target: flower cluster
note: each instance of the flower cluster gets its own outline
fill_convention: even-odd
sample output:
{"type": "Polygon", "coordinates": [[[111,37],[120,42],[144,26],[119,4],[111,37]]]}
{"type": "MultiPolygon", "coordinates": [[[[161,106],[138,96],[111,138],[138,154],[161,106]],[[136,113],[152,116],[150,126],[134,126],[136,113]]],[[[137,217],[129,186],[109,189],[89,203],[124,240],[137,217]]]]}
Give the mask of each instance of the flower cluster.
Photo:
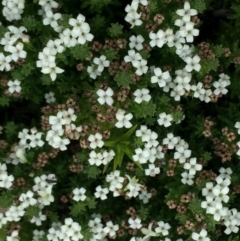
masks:
{"type": "Polygon", "coordinates": [[[225,233],[228,234],[233,233],[231,232],[237,233],[239,229],[238,226],[240,226],[240,214],[235,208],[231,209],[228,208],[223,206],[223,203],[228,203],[229,199],[230,199],[228,194],[229,192],[229,187],[231,183],[231,176],[232,172],[231,168],[221,168],[219,171],[220,173],[215,180],[216,181],[216,185],[215,186],[213,182],[208,182],[206,183],[206,187],[202,189],[202,195],[206,197],[206,201],[202,201],[201,206],[202,208],[206,209],[206,213],[209,213],[213,215],[214,220],[218,221],[223,220],[224,220],[223,224],[226,226],[225,233]]]}
{"type": "Polygon", "coordinates": [[[131,24],[131,28],[135,27],[133,26],[138,26],[142,25],[142,20],[140,19],[141,15],[141,14],[137,12],[139,6],[139,2],[140,3],[145,6],[148,4],[147,0],[133,0],[130,6],[129,4],[128,4],[125,9],[125,10],[127,13],[126,17],[123,19],[131,24]]]}
{"type": "Polygon", "coordinates": [[[27,52],[24,49],[24,44],[20,41],[18,40],[21,39],[24,43],[24,36],[27,36],[22,33],[27,31],[27,29],[23,26],[22,26],[18,28],[14,26],[10,25],[12,26],[8,26],[8,31],[4,35],[4,37],[0,40],[0,44],[4,46],[4,51],[10,53],[7,55],[2,52],[0,54],[0,70],[10,71],[11,69],[11,64],[10,66],[11,61],[17,62],[20,58],[24,60],[27,56],[27,52]]]}
{"type": "Polygon", "coordinates": [[[74,110],[72,108],[68,108],[70,109],[63,111],[59,111],[56,116],[49,116],[49,123],[51,126],[51,130],[48,131],[46,137],[47,142],[48,140],[48,144],[55,148],[60,148],[62,151],[67,149],[67,147],[66,146],[71,142],[68,138],[64,136],[64,129],[63,125],[67,127],[71,125],[71,129],[73,129],[80,133],[82,130],[81,126],[77,127],[71,122],[74,122],[77,118],[78,117],[74,114],[74,110]]]}
{"type": "Polygon", "coordinates": [[[23,11],[25,7],[25,2],[21,0],[5,0],[3,1],[2,2],[3,7],[4,6],[2,11],[3,15],[7,20],[11,22],[15,20],[20,20],[21,18],[21,14],[23,14],[23,11]]]}

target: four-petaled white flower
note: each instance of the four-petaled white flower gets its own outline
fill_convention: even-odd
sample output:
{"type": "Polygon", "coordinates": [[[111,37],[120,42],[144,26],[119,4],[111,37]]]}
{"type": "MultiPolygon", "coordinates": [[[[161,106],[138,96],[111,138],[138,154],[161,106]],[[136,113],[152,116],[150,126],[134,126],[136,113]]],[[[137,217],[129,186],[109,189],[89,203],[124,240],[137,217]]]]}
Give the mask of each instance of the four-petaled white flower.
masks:
{"type": "Polygon", "coordinates": [[[198,72],[199,72],[201,68],[201,65],[199,63],[201,59],[200,58],[198,55],[193,56],[195,57],[187,57],[183,60],[188,64],[185,66],[185,70],[188,72],[192,72],[190,71],[195,70],[198,72]]]}
{"type": "Polygon", "coordinates": [[[20,87],[21,82],[18,80],[11,81],[10,79],[7,84],[9,88],[8,89],[9,92],[12,93],[16,92],[19,93],[21,92],[21,85],[20,87]]]}
{"type": "Polygon", "coordinates": [[[100,89],[96,92],[99,97],[98,99],[97,99],[100,104],[102,105],[106,103],[110,106],[112,106],[113,102],[113,98],[112,97],[114,93],[112,89],[109,86],[105,92],[103,89],[100,89]]]}
{"type": "Polygon", "coordinates": [[[98,66],[97,69],[100,73],[101,72],[104,70],[104,67],[109,67],[110,63],[111,62],[107,60],[106,57],[107,56],[101,55],[100,58],[95,58],[93,59],[93,63],[97,65],[98,66]]]}
{"type": "Polygon", "coordinates": [[[207,231],[204,229],[203,228],[199,234],[194,232],[193,232],[191,237],[192,237],[193,240],[200,241],[210,241],[210,240],[207,236],[207,231]]]}
{"type": "Polygon", "coordinates": [[[201,164],[197,164],[197,159],[195,158],[191,158],[189,162],[190,163],[185,163],[184,165],[184,169],[185,169],[189,170],[189,174],[194,175],[196,174],[196,171],[198,171],[202,170],[202,166],[201,164]]]}
{"type": "Polygon", "coordinates": [[[135,97],[134,101],[139,104],[143,101],[149,102],[151,98],[151,94],[150,96],[149,93],[150,91],[148,89],[142,88],[144,89],[137,89],[133,94],[135,97]]]}
{"type": "Polygon", "coordinates": [[[164,111],[163,113],[159,114],[159,119],[157,120],[159,125],[165,125],[163,126],[167,127],[171,125],[171,120],[172,122],[173,118],[170,114],[166,114],[164,111]]]}
{"type": "Polygon", "coordinates": [[[182,9],[177,10],[176,13],[180,16],[181,16],[183,21],[186,22],[190,22],[190,18],[193,16],[197,15],[197,11],[194,9],[190,9],[190,5],[188,1],[187,0],[184,4],[184,8],[182,9]]]}
{"type": "Polygon", "coordinates": [[[55,62],[50,62],[48,67],[44,67],[41,72],[45,74],[50,74],[50,76],[53,82],[54,81],[55,81],[57,77],[57,74],[63,73],[64,71],[64,70],[58,67],[57,67],[55,62]]]}
{"type": "Polygon", "coordinates": [[[132,123],[131,125],[130,121],[133,117],[134,116],[130,113],[129,112],[126,116],[125,114],[125,110],[119,109],[116,114],[116,119],[119,121],[114,125],[118,128],[123,128],[121,127],[130,128],[132,127],[132,123]]]}
{"type": "Polygon", "coordinates": [[[99,199],[103,200],[107,199],[107,195],[105,195],[109,193],[109,192],[108,188],[103,188],[99,185],[96,189],[96,192],[94,194],[96,198],[101,198],[99,199]]]}
{"type": "Polygon", "coordinates": [[[102,135],[99,133],[97,133],[94,135],[91,134],[88,138],[88,141],[92,142],[90,143],[90,147],[93,149],[94,149],[98,147],[102,148],[101,147],[105,144],[104,143],[102,140],[102,135]]]}
{"type": "Polygon", "coordinates": [[[85,196],[86,189],[82,187],[79,189],[80,188],[75,188],[73,191],[73,200],[77,201],[77,202],[81,200],[82,201],[84,201],[86,198],[86,194],[85,196]]]}

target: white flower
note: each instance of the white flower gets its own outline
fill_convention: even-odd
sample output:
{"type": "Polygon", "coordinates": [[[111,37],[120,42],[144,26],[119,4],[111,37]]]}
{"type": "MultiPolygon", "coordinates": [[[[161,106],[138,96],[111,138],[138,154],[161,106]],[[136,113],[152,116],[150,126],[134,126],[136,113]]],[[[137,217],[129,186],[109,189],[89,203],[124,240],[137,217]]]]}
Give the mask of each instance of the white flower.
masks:
{"type": "Polygon", "coordinates": [[[59,13],[55,13],[55,14],[50,10],[49,10],[44,14],[46,14],[46,18],[44,19],[43,20],[43,24],[46,25],[51,25],[52,28],[54,28],[58,27],[58,22],[57,22],[62,16],[63,15],[59,13]]]}
{"type": "Polygon", "coordinates": [[[186,42],[192,43],[194,39],[193,36],[197,36],[199,35],[199,31],[198,29],[194,29],[195,24],[192,22],[188,22],[180,29],[179,33],[181,37],[185,37],[186,38],[186,42]]]}
{"type": "Polygon", "coordinates": [[[198,14],[196,10],[194,9],[190,9],[190,5],[188,1],[187,0],[184,4],[184,8],[182,9],[177,10],[176,12],[179,16],[183,17],[182,18],[185,22],[189,22],[190,21],[190,17],[193,16],[194,16],[198,14]]]}
{"type": "Polygon", "coordinates": [[[65,125],[66,124],[66,120],[63,117],[63,112],[61,111],[60,110],[57,114],[57,116],[49,116],[49,124],[52,125],[52,129],[55,130],[60,130],[62,129],[62,125],[65,125]],[[54,125],[54,129],[53,127],[54,125]]]}
{"type": "Polygon", "coordinates": [[[132,3],[131,5],[127,5],[125,9],[125,10],[127,13],[126,17],[123,19],[131,24],[131,28],[133,28],[136,24],[136,26],[140,26],[142,24],[142,20],[140,20],[140,16],[142,15],[137,13],[138,6],[139,5],[133,2],[132,3]]]}
{"type": "Polygon", "coordinates": [[[2,175],[1,173],[0,180],[0,187],[3,188],[9,189],[12,185],[14,180],[14,179],[13,175],[8,175],[7,173],[3,173],[2,175]]]}
{"type": "Polygon", "coordinates": [[[23,33],[24,31],[27,32],[27,29],[23,26],[22,26],[18,28],[12,25],[10,26],[8,26],[8,28],[13,35],[15,37],[17,38],[15,39],[23,38],[21,37],[25,34],[23,33]]]}
{"type": "Polygon", "coordinates": [[[111,149],[108,153],[108,151],[104,151],[102,157],[103,155],[103,160],[102,161],[103,165],[107,165],[114,157],[115,156],[115,152],[112,150],[111,149]]]}
{"type": "Polygon", "coordinates": [[[34,198],[32,197],[34,197],[34,193],[33,192],[29,190],[26,194],[24,193],[21,194],[19,198],[20,202],[21,201],[24,208],[35,205],[37,202],[38,201],[34,198]]]}
{"type": "Polygon", "coordinates": [[[13,59],[16,63],[17,62],[19,58],[25,59],[27,55],[27,52],[23,50],[23,45],[24,47],[23,43],[18,42],[16,46],[9,46],[8,48],[8,52],[12,53],[12,61],[13,59]]]}
{"type": "Polygon", "coordinates": [[[112,89],[109,86],[106,91],[105,91],[101,89],[100,88],[97,92],[97,95],[100,97],[97,99],[100,104],[102,105],[106,103],[110,106],[112,106],[113,102],[113,98],[112,97],[114,93],[112,89]]]}
{"type": "Polygon", "coordinates": [[[188,64],[185,66],[185,70],[188,72],[191,72],[193,69],[197,71],[198,72],[200,71],[201,67],[201,65],[199,63],[201,59],[200,58],[198,55],[196,55],[192,58],[190,57],[186,57],[185,60],[185,62],[188,64]]]}
{"type": "Polygon", "coordinates": [[[189,174],[194,175],[196,174],[196,171],[198,171],[202,170],[202,166],[201,164],[197,164],[197,159],[195,158],[191,158],[189,162],[190,163],[185,163],[184,165],[184,169],[185,169],[189,170],[189,174]]]}
{"type": "Polygon", "coordinates": [[[90,164],[91,165],[95,165],[99,166],[103,163],[102,158],[103,160],[103,156],[102,153],[96,153],[95,151],[91,151],[89,155],[89,159],[88,160],[90,164]]]}
{"type": "Polygon", "coordinates": [[[150,139],[151,134],[151,130],[146,127],[148,126],[142,125],[141,124],[140,128],[141,129],[136,131],[136,135],[137,137],[141,137],[142,141],[144,142],[148,142],[150,139]]]}
{"type": "MultiPolygon", "coordinates": [[[[58,229],[54,229],[56,228],[52,227],[48,230],[47,239],[53,241],[58,241],[59,240],[58,236],[59,237],[60,230],[58,229]]],[[[36,241],[38,241],[37,239],[36,241]]]]}
{"type": "Polygon", "coordinates": [[[67,47],[73,47],[77,45],[77,40],[76,38],[72,36],[71,30],[68,28],[64,30],[59,36],[63,44],[67,47]]]}
{"type": "Polygon", "coordinates": [[[96,198],[101,198],[99,199],[103,200],[107,199],[107,195],[105,195],[109,193],[109,192],[108,188],[103,188],[99,185],[98,187],[97,185],[96,192],[94,194],[96,198]]]}
{"type": "Polygon", "coordinates": [[[157,47],[161,48],[166,42],[165,36],[165,32],[163,30],[159,30],[156,34],[152,32],[149,33],[149,36],[151,40],[149,44],[150,44],[151,47],[159,46],[157,47]]]}
{"type": "Polygon", "coordinates": [[[147,190],[142,190],[140,194],[139,195],[139,199],[143,201],[144,204],[148,203],[149,199],[152,197],[152,193],[150,193],[152,192],[148,193],[147,190]]]}
{"type": "Polygon", "coordinates": [[[63,73],[64,71],[64,70],[56,66],[56,63],[52,62],[50,62],[48,67],[43,68],[41,72],[45,74],[50,74],[50,76],[53,82],[54,81],[55,81],[57,77],[57,74],[63,73]]]}
{"type": "Polygon", "coordinates": [[[65,220],[65,224],[61,226],[61,232],[59,234],[59,239],[64,240],[70,240],[70,238],[74,241],[78,241],[79,239],[83,239],[83,235],[81,233],[81,226],[76,222],[72,222],[74,221],[70,218],[66,218],[65,220]]]}
{"type": "Polygon", "coordinates": [[[194,177],[194,176],[186,172],[182,172],[184,173],[181,173],[182,178],[181,181],[183,184],[193,185],[194,181],[192,180],[194,177]]]}
{"type": "Polygon", "coordinates": [[[5,57],[6,56],[2,53],[0,53],[0,71],[3,71],[5,69],[6,71],[10,71],[11,69],[10,62],[12,61],[12,57],[13,56],[9,55],[5,57]]]}
{"type": "Polygon", "coordinates": [[[170,225],[167,223],[163,223],[165,222],[161,221],[157,223],[159,225],[157,226],[159,227],[155,228],[155,232],[158,233],[162,234],[164,236],[168,235],[169,233],[168,229],[170,229],[170,225]]]}
{"type": "Polygon", "coordinates": [[[91,229],[92,232],[95,233],[99,230],[102,229],[103,225],[101,222],[101,217],[95,217],[94,220],[89,220],[88,225],[91,229]]]}
{"type": "Polygon", "coordinates": [[[44,205],[45,206],[50,205],[51,202],[54,202],[54,196],[52,194],[52,186],[48,186],[44,191],[38,191],[39,196],[40,196],[38,200],[39,202],[40,203],[44,205]]]}
{"type": "Polygon", "coordinates": [[[147,241],[151,238],[149,237],[155,237],[159,235],[155,232],[153,230],[152,232],[152,227],[153,223],[150,223],[148,227],[149,228],[142,228],[141,231],[145,236],[143,237],[143,241],[147,241]]]}
{"type": "Polygon", "coordinates": [[[128,55],[124,57],[124,61],[127,63],[130,62],[134,65],[135,62],[137,64],[139,60],[143,59],[142,58],[140,54],[135,52],[135,50],[129,50],[128,53],[128,55]]]}
{"type": "Polygon", "coordinates": [[[29,134],[29,139],[31,142],[30,141],[29,146],[31,146],[33,148],[37,146],[42,147],[44,145],[44,141],[41,140],[41,137],[43,133],[39,132],[38,133],[30,135],[29,134]]]}
{"type": "MultiPolygon", "coordinates": [[[[135,229],[140,229],[142,227],[141,220],[142,219],[137,218],[133,219],[131,216],[128,220],[129,225],[130,223],[130,228],[135,229]]],[[[140,194],[139,197],[140,199],[140,194]]]]}
{"type": "Polygon", "coordinates": [[[228,86],[228,83],[225,81],[219,82],[221,81],[215,81],[214,83],[213,81],[213,86],[216,88],[213,93],[216,95],[223,94],[227,94],[228,92],[228,90],[224,87],[228,86]]]}
{"type": "Polygon", "coordinates": [[[155,68],[154,71],[154,73],[155,75],[151,77],[151,83],[158,83],[159,85],[159,87],[164,87],[166,85],[166,81],[171,78],[169,73],[168,71],[162,72],[163,71],[159,68],[155,68]]]}
{"type": "Polygon", "coordinates": [[[182,146],[181,146],[177,148],[176,147],[176,152],[174,154],[174,159],[179,159],[179,163],[181,163],[181,164],[185,162],[187,158],[189,158],[191,155],[191,150],[186,149],[182,146]]]}
{"type": "Polygon", "coordinates": [[[107,60],[106,57],[107,56],[101,55],[100,58],[96,58],[96,57],[93,59],[93,63],[97,65],[98,66],[97,70],[100,72],[102,72],[104,69],[104,67],[109,67],[110,63],[111,62],[107,60]]]}
{"type": "Polygon", "coordinates": [[[207,231],[204,229],[203,228],[199,234],[194,232],[193,232],[191,237],[192,237],[193,240],[200,241],[210,241],[210,240],[207,236],[207,231]]]}
{"type": "Polygon", "coordinates": [[[136,150],[135,148],[135,152],[136,154],[132,156],[132,157],[135,162],[139,162],[141,164],[147,163],[148,159],[150,155],[150,153],[148,149],[146,149],[142,150],[141,148],[137,148],[136,150]]]}
{"type": "Polygon", "coordinates": [[[118,224],[114,225],[113,225],[112,221],[108,221],[106,224],[106,227],[102,230],[111,237],[114,237],[116,235],[116,231],[120,230],[119,229],[119,225],[118,224]]]}
{"type": "Polygon", "coordinates": [[[27,163],[27,160],[25,156],[26,154],[25,149],[27,148],[19,147],[16,149],[15,155],[16,153],[16,157],[20,159],[21,163],[27,163]]]}
{"type": "Polygon", "coordinates": [[[129,40],[130,40],[129,46],[131,49],[136,48],[138,51],[143,49],[143,47],[142,43],[144,42],[144,37],[143,39],[142,35],[138,35],[136,36],[132,35],[129,40]]]}
{"type": "Polygon", "coordinates": [[[90,147],[93,149],[97,149],[95,148],[99,147],[101,148],[104,144],[104,142],[102,140],[102,135],[99,133],[97,133],[94,135],[91,134],[88,138],[88,141],[92,142],[90,143],[90,147]]]}
{"type": "Polygon", "coordinates": [[[173,119],[171,115],[172,114],[167,114],[164,112],[160,114],[159,115],[159,119],[157,120],[159,125],[164,125],[165,127],[169,127],[171,124],[171,122],[173,119]]]}
{"type": "Polygon", "coordinates": [[[69,125],[77,119],[77,116],[73,113],[75,112],[74,109],[70,108],[69,107],[67,111],[62,111],[62,117],[65,121],[66,124],[69,125]]]}
{"type": "Polygon", "coordinates": [[[211,101],[211,98],[210,98],[212,94],[213,94],[211,89],[206,89],[208,90],[202,89],[200,93],[199,98],[201,101],[205,101],[207,103],[211,101]]]}
{"type": "Polygon", "coordinates": [[[143,101],[149,102],[151,98],[151,94],[150,96],[149,93],[150,91],[148,89],[142,88],[144,89],[137,89],[133,94],[135,97],[134,101],[139,104],[143,101]]]}
{"type": "Polygon", "coordinates": [[[136,179],[136,177],[131,178],[129,175],[125,174],[125,175],[128,179],[129,183],[127,185],[124,189],[124,191],[128,190],[130,191],[125,194],[129,197],[136,197],[139,193],[139,192],[141,189],[142,185],[138,183],[138,179],[136,179]]]}
{"type": "Polygon", "coordinates": [[[175,46],[177,50],[182,49],[182,44],[186,43],[185,42],[185,39],[184,38],[180,36],[179,31],[177,31],[174,35],[173,40],[172,38],[168,39],[167,45],[169,46],[167,47],[171,47],[175,46]]]}
{"type": "Polygon", "coordinates": [[[58,53],[62,53],[64,50],[65,49],[62,44],[62,40],[60,39],[55,39],[54,41],[50,39],[47,44],[46,47],[47,47],[57,52],[58,53]]]}
{"type": "Polygon", "coordinates": [[[46,233],[42,230],[38,231],[40,230],[34,230],[33,233],[33,241],[39,241],[45,234],[46,233]]]}
{"type": "Polygon", "coordinates": [[[90,66],[87,67],[87,71],[90,75],[90,78],[94,79],[98,78],[96,77],[101,75],[101,74],[100,70],[99,72],[96,66],[94,65],[90,66]]]}
{"type": "Polygon", "coordinates": [[[47,217],[45,216],[47,215],[42,214],[41,210],[36,218],[35,215],[30,221],[31,223],[35,223],[37,226],[41,226],[42,225],[42,221],[45,221],[47,217]]]}
{"type": "Polygon", "coordinates": [[[168,133],[167,136],[167,138],[164,138],[162,144],[167,145],[168,147],[168,149],[174,149],[175,145],[178,143],[178,139],[177,137],[173,137],[175,136],[171,133],[168,133]]]}
{"type": "Polygon", "coordinates": [[[86,189],[82,187],[79,189],[80,188],[75,188],[73,191],[73,200],[77,201],[77,202],[81,200],[82,201],[84,201],[86,198],[86,194],[85,196],[86,189]]]}
{"type": "Polygon", "coordinates": [[[154,164],[149,164],[148,167],[150,169],[145,169],[145,175],[153,177],[160,173],[160,168],[155,166],[154,164]]]}
{"type": "Polygon", "coordinates": [[[146,0],[133,0],[132,3],[133,4],[137,4],[138,6],[139,3],[144,6],[147,6],[148,5],[148,1],[146,0]]]}
{"type": "Polygon", "coordinates": [[[121,127],[130,128],[132,127],[132,123],[131,125],[130,121],[133,117],[134,116],[130,113],[126,114],[128,115],[123,115],[125,114],[125,110],[119,109],[116,114],[116,119],[119,121],[114,125],[118,128],[123,128],[121,127]]]}
{"type": "Polygon", "coordinates": [[[52,92],[47,93],[45,94],[45,98],[47,103],[54,103],[56,100],[55,96],[54,98],[54,93],[52,92]]]}
{"type": "Polygon", "coordinates": [[[146,73],[147,73],[148,69],[147,62],[145,59],[140,59],[142,60],[136,61],[132,63],[135,68],[136,68],[138,69],[134,72],[139,76],[140,76],[146,73]]]}
{"type": "Polygon", "coordinates": [[[12,93],[16,92],[19,93],[21,92],[21,85],[20,87],[21,82],[18,80],[11,81],[10,79],[7,84],[9,88],[8,89],[9,92],[12,93]]]}

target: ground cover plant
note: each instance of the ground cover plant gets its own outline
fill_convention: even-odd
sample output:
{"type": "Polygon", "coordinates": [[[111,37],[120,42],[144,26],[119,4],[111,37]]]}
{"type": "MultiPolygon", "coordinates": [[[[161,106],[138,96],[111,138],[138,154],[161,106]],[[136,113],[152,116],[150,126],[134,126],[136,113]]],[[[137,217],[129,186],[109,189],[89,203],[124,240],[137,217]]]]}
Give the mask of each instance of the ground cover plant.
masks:
{"type": "Polygon", "coordinates": [[[199,0],[180,1],[170,0],[138,0],[128,1],[106,0],[32,0],[2,0],[0,19],[0,198],[0,240],[15,241],[19,240],[30,241],[104,241],[108,240],[139,241],[211,241],[239,241],[240,211],[240,168],[239,163],[240,149],[240,105],[239,76],[240,54],[239,44],[240,4],[238,0],[229,1],[199,0]]]}

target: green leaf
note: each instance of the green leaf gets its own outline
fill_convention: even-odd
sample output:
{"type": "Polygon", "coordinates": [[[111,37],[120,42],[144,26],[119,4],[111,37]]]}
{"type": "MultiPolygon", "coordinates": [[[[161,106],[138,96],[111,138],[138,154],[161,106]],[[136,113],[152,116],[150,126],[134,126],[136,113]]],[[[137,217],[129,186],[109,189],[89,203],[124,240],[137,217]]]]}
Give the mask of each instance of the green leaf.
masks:
{"type": "Polygon", "coordinates": [[[110,49],[104,49],[100,52],[101,54],[106,56],[107,60],[111,61],[117,57],[118,52],[112,48],[108,48],[110,49]]]}
{"type": "Polygon", "coordinates": [[[116,150],[116,154],[114,159],[114,163],[113,170],[116,170],[117,166],[121,166],[121,165],[123,158],[124,154],[122,144],[117,144],[116,150]]]}
{"type": "Polygon", "coordinates": [[[5,127],[5,131],[7,135],[11,136],[15,134],[17,131],[17,125],[13,122],[8,122],[5,127]]]}
{"type": "Polygon", "coordinates": [[[23,26],[26,27],[26,28],[28,31],[32,31],[37,29],[37,25],[38,25],[36,20],[33,15],[29,15],[31,16],[27,16],[22,19],[23,23],[23,26]]]}
{"type": "Polygon", "coordinates": [[[72,216],[75,217],[76,217],[85,212],[86,210],[86,204],[83,202],[77,202],[79,203],[74,203],[71,208],[71,212],[70,210],[72,216]]]}
{"type": "Polygon", "coordinates": [[[88,58],[90,54],[90,50],[87,44],[81,45],[79,45],[79,44],[75,46],[70,48],[70,51],[74,58],[78,60],[83,60],[87,58],[87,56],[88,58]]]}
{"type": "Polygon", "coordinates": [[[136,125],[134,126],[127,131],[124,135],[120,137],[119,141],[122,142],[123,141],[127,141],[129,138],[133,133],[136,129],[138,125],[136,125]]]}
{"type": "Polygon", "coordinates": [[[97,203],[95,199],[89,199],[87,203],[89,209],[94,209],[95,208],[97,203]]]}
{"type": "Polygon", "coordinates": [[[26,77],[26,76],[30,75],[30,74],[34,68],[33,64],[31,63],[26,63],[22,65],[21,71],[22,75],[26,77]]]}
{"type": "Polygon", "coordinates": [[[111,38],[112,37],[119,37],[123,32],[122,30],[123,26],[117,23],[112,23],[110,28],[108,28],[108,32],[111,38]]]}
{"type": "Polygon", "coordinates": [[[132,82],[131,74],[127,72],[117,72],[117,73],[114,79],[117,83],[118,86],[120,87],[120,86],[124,87],[128,87],[132,82]]]}
{"type": "Polygon", "coordinates": [[[0,230],[0,241],[2,241],[6,240],[7,232],[7,230],[1,229],[0,230]]]}
{"type": "Polygon", "coordinates": [[[90,178],[96,179],[99,174],[101,173],[100,169],[96,166],[92,165],[94,166],[87,166],[84,170],[83,172],[90,178]]]}
{"type": "Polygon", "coordinates": [[[115,141],[104,141],[104,146],[109,147],[116,147],[117,142],[115,141]]]}
{"type": "Polygon", "coordinates": [[[122,149],[125,154],[136,164],[139,168],[143,170],[143,169],[140,163],[136,161],[133,160],[133,154],[131,149],[126,145],[122,145],[122,149]]]}
{"type": "Polygon", "coordinates": [[[9,106],[10,99],[8,97],[4,96],[2,97],[0,97],[0,106],[9,106]]]}
{"type": "Polygon", "coordinates": [[[30,206],[26,208],[26,214],[30,220],[31,219],[34,217],[37,217],[39,213],[39,208],[35,206],[30,206]]]}
{"type": "Polygon", "coordinates": [[[203,75],[203,74],[207,74],[212,70],[216,71],[219,65],[219,60],[217,59],[203,59],[202,61],[201,59],[200,65],[201,63],[201,68],[199,73],[203,75]]]}
{"type": "Polygon", "coordinates": [[[196,9],[198,13],[203,13],[203,12],[206,8],[205,1],[203,0],[196,0],[191,2],[191,7],[192,9],[196,9]]]}

